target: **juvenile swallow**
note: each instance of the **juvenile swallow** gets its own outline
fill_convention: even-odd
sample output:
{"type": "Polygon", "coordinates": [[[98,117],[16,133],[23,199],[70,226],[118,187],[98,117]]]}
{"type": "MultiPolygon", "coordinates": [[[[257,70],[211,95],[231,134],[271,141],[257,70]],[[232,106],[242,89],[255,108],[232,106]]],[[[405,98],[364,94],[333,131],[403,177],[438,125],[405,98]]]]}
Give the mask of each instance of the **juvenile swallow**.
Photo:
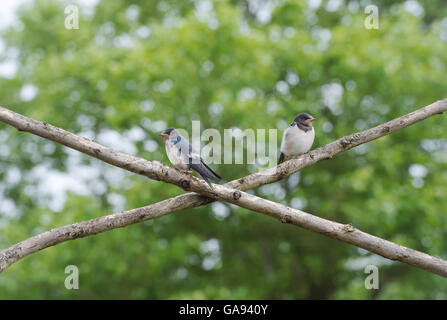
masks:
{"type": "Polygon", "coordinates": [[[294,157],[298,155],[303,154],[309,151],[313,143],[315,136],[315,132],[312,123],[315,119],[310,115],[306,113],[302,113],[297,115],[294,120],[291,124],[284,132],[280,149],[281,153],[279,158],[278,163],[279,164],[294,157]]]}
{"type": "Polygon", "coordinates": [[[208,184],[211,188],[212,186],[209,180],[220,181],[221,177],[216,173],[204,162],[199,153],[195,151],[190,143],[185,138],[181,136],[177,130],[173,128],[170,128],[165,130],[160,134],[165,142],[166,152],[171,163],[177,168],[189,172],[193,171],[200,175],[208,184]]]}

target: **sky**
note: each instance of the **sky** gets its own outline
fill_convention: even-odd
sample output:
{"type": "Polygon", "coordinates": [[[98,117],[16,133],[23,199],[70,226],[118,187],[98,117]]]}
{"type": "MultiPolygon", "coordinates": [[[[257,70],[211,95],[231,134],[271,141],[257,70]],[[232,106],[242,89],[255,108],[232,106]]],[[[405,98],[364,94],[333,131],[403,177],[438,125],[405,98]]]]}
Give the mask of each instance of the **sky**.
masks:
{"type": "Polygon", "coordinates": [[[14,1],[8,0],[3,0],[1,4],[0,5],[0,29],[2,29],[12,24],[16,18],[14,14],[15,10],[22,4],[24,3],[31,2],[30,0],[12,0],[14,1]]]}

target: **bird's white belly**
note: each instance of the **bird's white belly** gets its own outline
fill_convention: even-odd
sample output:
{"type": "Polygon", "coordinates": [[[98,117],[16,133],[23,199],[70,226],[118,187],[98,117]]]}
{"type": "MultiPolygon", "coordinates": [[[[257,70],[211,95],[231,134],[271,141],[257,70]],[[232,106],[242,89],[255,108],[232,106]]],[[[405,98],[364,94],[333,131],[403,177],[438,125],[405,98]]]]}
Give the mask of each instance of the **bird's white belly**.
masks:
{"type": "Polygon", "coordinates": [[[188,163],[188,159],[182,159],[187,157],[182,157],[178,150],[171,142],[167,142],[166,145],[166,151],[168,158],[173,165],[178,168],[184,170],[188,170],[188,168],[186,164],[188,163]]]}
{"type": "Polygon", "coordinates": [[[315,134],[314,129],[310,130],[306,132],[300,129],[295,125],[295,126],[287,128],[284,133],[282,142],[280,150],[283,154],[290,157],[299,155],[308,152],[312,146],[314,140],[315,134]]]}

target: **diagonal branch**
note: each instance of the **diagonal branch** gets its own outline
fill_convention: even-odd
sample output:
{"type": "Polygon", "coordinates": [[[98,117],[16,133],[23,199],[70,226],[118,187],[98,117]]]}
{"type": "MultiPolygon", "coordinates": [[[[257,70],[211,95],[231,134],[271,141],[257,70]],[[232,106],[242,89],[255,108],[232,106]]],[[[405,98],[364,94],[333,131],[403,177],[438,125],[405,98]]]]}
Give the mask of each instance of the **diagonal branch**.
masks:
{"type": "Polygon", "coordinates": [[[342,138],[298,158],[287,162],[277,167],[236,180],[221,186],[216,185],[213,190],[200,180],[163,165],[156,161],[151,162],[114,151],[89,140],[52,126],[20,115],[11,111],[0,107],[0,120],[12,125],[20,130],[30,132],[63,144],[112,164],[151,178],[175,184],[186,190],[191,190],[210,198],[201,197],[195,194],[186,194],[145,207],[70,225],[49,231],[24,241],[0,253],[0,271],[26,255],[61,242],[101,232],[156,217],[167,213],[208,203],[215,199],[230,202],[245,208],[270,215],[282,221],[297,225],[355,245],[388,258],[401,261],[437,274],[447,277],[447,262],[442,260],[364,233],[349,225],[344,225],[323,219],[234,189],[245,190],[282,179],[303,168],[363,143],[373,140],[422,120],[435,114],[441,113],[447,109],[447,100],[442,100],[374,128],[342,138]]]}
{"type": "MultiPolygon", "coordinates": [[[[290,223],[344,242],[351,244],[382,256],[386,258],[403,262],[413,266],[442,276],[447,278],[447,261],[394,243],[374,236],[359,230],[348,224],[341,224],[295,209],[239,191],[220,186],[218,192],[219,198],[242,207],[268,215],[284,223],[290,223]]],[[[86,221],[75,223],[51,230],[25,240],[5,250],[0,253],[0,273],[15,262],[28,255],[59,243],[84,237],[126,226],[151,219],[191,207],[185,194],[151,205],[101,217],[86,221]]]]}

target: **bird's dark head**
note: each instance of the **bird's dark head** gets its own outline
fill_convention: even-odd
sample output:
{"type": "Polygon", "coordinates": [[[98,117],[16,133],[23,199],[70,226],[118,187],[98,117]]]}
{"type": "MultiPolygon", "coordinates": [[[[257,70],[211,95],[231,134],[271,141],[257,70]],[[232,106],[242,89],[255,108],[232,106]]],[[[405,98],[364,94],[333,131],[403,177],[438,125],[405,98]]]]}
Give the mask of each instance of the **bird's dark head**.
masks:
{"type": "Polygon", "coordinates": [[[166,140],[170,138],[173,133],[174,135],[175,129],[173,128],[169,128],[165,130],[159,135],[165,140],[166,140]]]}
{"type": "Polygon", "coordinates": [[[294,121],[297,125],[307,127],[312,127],[312,122],[317,119],[315,118],[310,115],[306,113],[301,113],[295,117],[294,121]]]}

